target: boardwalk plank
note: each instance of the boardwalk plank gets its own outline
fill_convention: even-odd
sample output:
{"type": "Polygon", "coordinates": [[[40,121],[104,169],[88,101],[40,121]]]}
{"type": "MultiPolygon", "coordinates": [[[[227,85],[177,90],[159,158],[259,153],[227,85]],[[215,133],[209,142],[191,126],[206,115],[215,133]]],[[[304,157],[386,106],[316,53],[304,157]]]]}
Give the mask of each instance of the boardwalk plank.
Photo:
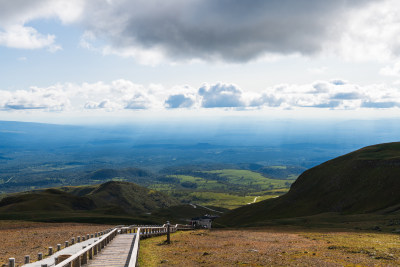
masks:
{"type": "Polygon", "coordinates": [[[130,255],[131,245],[132,245],[135,234],[122,234],[116,236],[112,242],[97,255],[91,260],[88,263],[85,267],[98,267],[102,266],[115,267],[124,267],[130,255]]]}

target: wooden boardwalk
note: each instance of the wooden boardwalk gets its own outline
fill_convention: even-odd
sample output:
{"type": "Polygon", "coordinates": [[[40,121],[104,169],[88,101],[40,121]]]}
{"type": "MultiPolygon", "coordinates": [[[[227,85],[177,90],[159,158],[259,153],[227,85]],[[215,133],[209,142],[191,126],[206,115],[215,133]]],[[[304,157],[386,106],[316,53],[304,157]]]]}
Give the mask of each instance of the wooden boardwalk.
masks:
{"type": "Polygon", "coordinates": [[[129,259],[132,251],[133,241],[135,237],[135,234],[120,234],[115,237],[110,244],[101,251],[98,255],[94,256],[93,260],[90,260],[86,266],[91,267],[123,267],[128,266],[129,259]]]}

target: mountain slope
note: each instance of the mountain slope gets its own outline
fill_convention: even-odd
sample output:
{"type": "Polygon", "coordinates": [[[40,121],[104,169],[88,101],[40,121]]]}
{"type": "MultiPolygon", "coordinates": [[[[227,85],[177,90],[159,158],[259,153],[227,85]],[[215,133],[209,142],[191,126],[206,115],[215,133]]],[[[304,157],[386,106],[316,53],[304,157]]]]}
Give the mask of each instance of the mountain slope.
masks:
{"type": "Polygon", "coordinates": [[[63,211],[86,210],[92,210],[96,208],[96,204],[90,199],[86,197],[76,196],[70,194],[56,189],[47,189],[43,191],[30,192],[26,192],[13,195],[5,198],[0,201],[0,213],[7,212],[42,211],[40,210],[55,211],[63,211]]]}
{"type": "Polygon", "coordinates": [[[88,216],[94,215],[99,216],[120,216],[141,218],[148,217],[146,214],[156,210],[169,207],[180,204],[177,200],[159,192],[145,188],[129,182],[109,182],[99,185],[72,187],[65,187],[11,194],[0,201],[0,217],[11,215],[16,218],[30,216],[29,218],[37,218],[41,216],[48,217],[62,217],[75,216],[78,214],[88,216]]]}
{"type": "Polygon", "coordinates": [[[100,207],[118,206],[130,214],[138,214],[155,210],[161,208],[165,208],[179,204],[179,202],[163,193],[145,188],[129,182],[107,182],[100,185],[85,196],[91,199],[100,207]]]}
{"type": "Polygon", "coordinates": [[[272,219],[308,216],[328,212],[335,212],[343,214],[379,213],[383,214],[400,212],[400,195],[398,191],[400,187],[400,143],[388,143],[367,147],[326,162],[304,172],[291,187],[288,193],[278,198],[264,201],[239,208],[229,213],[218,220],[220,224],[228,226],[249,225],[272,219]]]}

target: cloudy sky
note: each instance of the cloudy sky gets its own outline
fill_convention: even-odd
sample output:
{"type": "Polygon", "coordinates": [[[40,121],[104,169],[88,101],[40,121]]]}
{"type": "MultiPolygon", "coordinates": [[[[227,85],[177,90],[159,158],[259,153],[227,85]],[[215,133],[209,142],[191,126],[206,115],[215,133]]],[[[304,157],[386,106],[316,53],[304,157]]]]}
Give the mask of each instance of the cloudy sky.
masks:
{"type": "Polygon", "coordinates": [[[0,120],[50,121],[99,120],[120,118],[124,119],[153,116],[212,116],[216,114],[278,117],[284,115],[289,117],[298,116],[368,117],[373,116],[396,117],[400,114],[400,6],[396,0],[343,0],[331,1],[309,0],[129,0],[0,0],[0,120]]]}

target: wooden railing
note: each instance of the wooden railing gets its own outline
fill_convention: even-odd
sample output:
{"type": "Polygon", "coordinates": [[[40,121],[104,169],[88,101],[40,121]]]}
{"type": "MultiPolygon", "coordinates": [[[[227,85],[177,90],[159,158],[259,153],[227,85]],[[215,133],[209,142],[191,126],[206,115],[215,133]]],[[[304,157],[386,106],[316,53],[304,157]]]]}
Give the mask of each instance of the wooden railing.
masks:
{"type": "MultiPolygon", "coordinates": [[[[132,243],[133,247],[128,259],[128,267],[132,267],[137,266],[138,256],[139,255],[140,239],[163,235],[167,235],[167,242],[169,242],[169,234],[181,230],[190,230],[194,228],[190,225],[185,225],[179,224],[173,225],[166,224],[162,225],[143,225],[119,226],[94,235],[100,239],[89,245],[88,245],[64,260],[60,261],[61,259],[55,257],[55,265],[52,264],[48,266],[61,267],[79,267],[85,264],[90,260],[109,244],[118,234],[129,234],[136,233],[132,243]]],[[[9,266],[14,267],[15,262],[14,258],[11,258],[9,266]]],[[[76,241],[80,242],[80,236],[76,241]]],[[[40,266],[47,266],[47,264],[43,264],[40,266]]],[[[74,237],[71,243],[74,244],[74,237]]],[[[69,247],[67,243],[65,247],[69,247]]]]}
{"type": "Polygon", "coordinates": [[[128,267],[133,267],[137,266],[139,253],[140,243],[140,239],[147,238],[155,236],[164,235],[168,235],[167,240],[169,243],[169,234],[175,232],[179,230],[190,230],[194,228],[190,225],[183,225],[179,224],[173,225],[164,224],[163,226],[144,226],[138,227],[136,226],[137,231],[136,232],[136,236],[134,242],[134,244],[129,262],[128,267]]]}
{"type": "Polygon", "coordinates": [[[136,267],[138,262],[139,250],[139,243],[141,236],[141,228],[137,228],[136,236],[135,236],[133,249],[132,250],[131,256],[129,260],[128,267],[136,267]]]}
{"type": "Polygon", "coordinates": [[[55,267],[79,267],[84,264],[87,264],[88,260],[93,258],[94,255],[98,255],[96,254],[101,251],[107,244],[111,242],[111,241],[117,234],[118,228],[114,228],[114,229],[99,239],[99,240],[85,248],[84,248],[75,254],[60,263],[56,263],[55,267]]]}

